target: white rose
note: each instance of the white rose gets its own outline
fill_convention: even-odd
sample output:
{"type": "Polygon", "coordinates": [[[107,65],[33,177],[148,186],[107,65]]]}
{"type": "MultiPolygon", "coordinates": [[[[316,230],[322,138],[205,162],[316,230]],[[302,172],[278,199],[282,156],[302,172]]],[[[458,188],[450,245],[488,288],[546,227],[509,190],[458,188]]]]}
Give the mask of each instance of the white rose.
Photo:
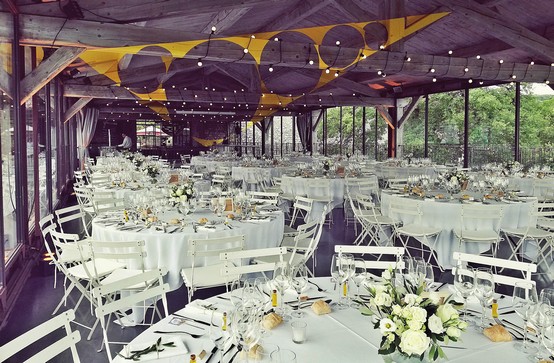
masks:
{"type": "Polygon", "coordinates": [[[437,305],[439,304],[440,300],[440,295],[436,292],[429,292],[429,296],[428,298],[431,302],[432,304],[437,305]]]}
{"type": "Polygon", "coordinates": [[[419,320],[409,320],[407,323],[409,330],[414,330],[414,331],[418,330],[422,330],[423,326],[423,322],[419,320]]]}
{"type": "Polygon", "coordinates": [[[378,295],[376,294],[382,293],[386,291],[386,286],[379,284],[370,284],[369,287],[375,290],[375,294],[378,295]]]}
{"type": "Polygon", "coordinates": [[[455,327],[451,326],[446,329],[446,333],[449,337],[454,338],[459,338],[461,335],[461,330],[455,327]]]}
{"type": "Polygon", "coordinates": [[[424,353],[428,349],[430,342],[430,338],[422,331],[407,330],[401,334],[401,341],[399,346],[402,351],[409,356],[414,355],[420,355],[424,353]]]}
{"type": "Polygon", "coordinates": [[[180,197],[180,201],[187,201],[188,198],[187,195],[181,195],[180,197]]]}
{"type": "Polygon", "coordinates": [[[418,301],[419,296],[414,294],[406,294],[404,297],[404,303],[405,301],[406,305],[411,306],[417,303],[418,301]]]}
{"type": "Polygon", "coordinates": [[[458,182],[458,178],[456,176],[452,176],[451,180],[449,181],[454,182],[458,182]]]}
{"type": "Polygon", "coordinates": [[[443,323],[453,318],[458,318],[458,313],[451,304],[443,304],[445,305],[440,305],[437,310],[436,315],[441,319],[443,323]]]}
{"type": "Polygon", "coordinates": [[[393,314],[398,316],[402,314],[402,307],[400,305],[394,304],[392,307],[392,312],[393,314]]]}
{"type": "Polygon", "coordinates": [[[380,306],[384,306],[388,307],[391,306],[392,302],[392,299],[390,295],[386,293],[382,292],[381,293],[377,293],[374,299],[374,301],[375,305],[380,306]]]}
{"type": "Polygon", "coordinates": [[[408,320],[412,320],[423,323],[427,320],[427,312],[425,309],[415,306],[409,306],[403,309],[403,316],[408,320]]]}
{"type": "Polygon", "coordinates": [[[177,189],[175,193],[177,195],[175,196],[179,196],[183,195],[183,190],[181,189],[177,189]]]}
{"type": "Polygon", "coordinates": [[[391,332],[395,332],[396,328],[396,324],[390,319],[386,318],[383,318],[380,322],[380,330],[382,335],[386,335],[386,333],[391,332]]]}
{"type": "Polygon", "coordinates": [[[460,320],[458,324],[458,328],[462,330],[464,330],[468,327],[468,323],[464,321],[460,320]]]}
{"type": "Polygon", "coordinates": [[[382,278],[386,280],[391,280],[391,273],[387,268],[385,271],[384,269],[381,275],[382,278]]]}
{"type": "Polygon", "coordinates": [[[428,322],[428,326],[430,331],[436,334],[440,334],[444,332],[444,328],[442,322],[442,321],[438,316],[433,314],[429,319],[428,322]]]}

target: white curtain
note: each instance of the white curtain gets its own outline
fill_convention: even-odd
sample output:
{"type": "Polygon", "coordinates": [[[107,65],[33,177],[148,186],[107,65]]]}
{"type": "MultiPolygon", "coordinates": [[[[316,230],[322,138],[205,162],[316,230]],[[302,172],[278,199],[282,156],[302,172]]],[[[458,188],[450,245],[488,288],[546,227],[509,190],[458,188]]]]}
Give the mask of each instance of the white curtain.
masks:
{"type": "Polygon", "coordinates": [[[88,148],[90,144],[94,135],[97,122],[99,114],[99,110],[95,108],[87,108],[83,111],[84,110],[80,110],[76,117],[77,121],[77,144],[79,151],[79,156],[81,168],[83,171],[85,163],[89,155],[88,148]]]}

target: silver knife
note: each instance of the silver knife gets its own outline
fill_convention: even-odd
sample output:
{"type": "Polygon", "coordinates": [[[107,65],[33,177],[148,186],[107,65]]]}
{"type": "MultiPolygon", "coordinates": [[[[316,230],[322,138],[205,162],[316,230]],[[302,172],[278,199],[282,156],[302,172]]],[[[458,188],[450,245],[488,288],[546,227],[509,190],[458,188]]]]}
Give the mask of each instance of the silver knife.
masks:
{"type": "Polygon", "coordinates": [[[206,362],[208,362],[211,358],[217,351],[218,350],[217,346],[214,346],[214,347],[211,351],[209,355],[205,361],[206,362]]]}

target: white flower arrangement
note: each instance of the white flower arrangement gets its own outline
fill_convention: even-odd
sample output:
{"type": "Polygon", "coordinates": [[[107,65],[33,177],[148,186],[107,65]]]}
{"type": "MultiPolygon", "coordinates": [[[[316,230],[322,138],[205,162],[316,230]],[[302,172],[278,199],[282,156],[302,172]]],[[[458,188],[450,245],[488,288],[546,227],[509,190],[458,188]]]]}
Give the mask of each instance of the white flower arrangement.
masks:
{"type": "Polygon", "coordinates": [[[415,356],[422,360],[428,351],[428,359],[434,361],[445,356],[440,344],[446,344],[450,341],[458,341],[462,333],[467,327],[467,323],[461,320],[455,307],[460,305],[449,301],[449,296],[442,304],[436,292],[430,292],[428,296],[423,297],[424,283],[414,285],[407,279],[398,279],[394,270],[390,269],[383,273],[383,284],[373,284],[368,287],[370,297],[369,301],[360,301],[362,314],[376,317],[374,327],[380,330],[382,338],[378,354],[387,355],[396,351],[403,355],[410,357],[415,356]]]}
{"type": "Polygon", "coordinates": [[[187,202],[195,197],[194,190],[194,184],[192,181],[188,181],[183,184],[179,185],[173,185],[169,192],[169,196],[170,200],[176,204],[187,202]]]}

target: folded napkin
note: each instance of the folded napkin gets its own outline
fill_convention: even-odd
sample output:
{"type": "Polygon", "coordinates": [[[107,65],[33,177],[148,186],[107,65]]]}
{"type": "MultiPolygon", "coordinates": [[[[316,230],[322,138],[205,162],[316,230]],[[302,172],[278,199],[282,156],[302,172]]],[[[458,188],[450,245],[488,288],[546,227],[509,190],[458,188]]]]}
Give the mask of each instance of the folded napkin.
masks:
{"type": "MultiPolygon", "coordinates": [[[[205,321],[209,323],[211,316],[212,312],[217,319],[221,319],[223,316],[223,312],[225,311],[225,307],[216,305],[215,303],[206,301],[201,299],[195,299],[190,303],[186,306],[185,310],[191,313],[201,315],[206,315],[209,319],[205,321]]],[[[231,308],[229,305],[229,312],[231,308]]]]}
{"type": "Polygon", "coordinates": [[[197,231],[200,232],[214,232],[216,231],[216,227],[214,226],[205,226],[201,225],[197,227],[197,231]]]}
{"type": "Polygon", "coordinates": [[[268,217],[261,217],[263,218],[257,217],[253,217],[253,218],[246,220],[249,222],[256,223],[260,223],[269,222],[271,219],[268,217]]]}
{"type": "MultiPolygon", "coordinates": [[[[159,358],[165,358],[175,356],[183,356],[189,352],[189,351],[179,336],[166,335],[161,337],[162,338],[158,353],[155,351],[140,355],[138,358],[139,361],[145,361],[156,360],[159,358]],[[162,344],[170,343],[172,342],[175,346],[169,347],[163,346],[162,344]]],[[[118,353],[126,357],[131,356],[133,351],[139,351],[150,347],[154,344],[156,344],[157,338],[152,339],[152,340],[140,342],[131,342],[118,353]]]]}

